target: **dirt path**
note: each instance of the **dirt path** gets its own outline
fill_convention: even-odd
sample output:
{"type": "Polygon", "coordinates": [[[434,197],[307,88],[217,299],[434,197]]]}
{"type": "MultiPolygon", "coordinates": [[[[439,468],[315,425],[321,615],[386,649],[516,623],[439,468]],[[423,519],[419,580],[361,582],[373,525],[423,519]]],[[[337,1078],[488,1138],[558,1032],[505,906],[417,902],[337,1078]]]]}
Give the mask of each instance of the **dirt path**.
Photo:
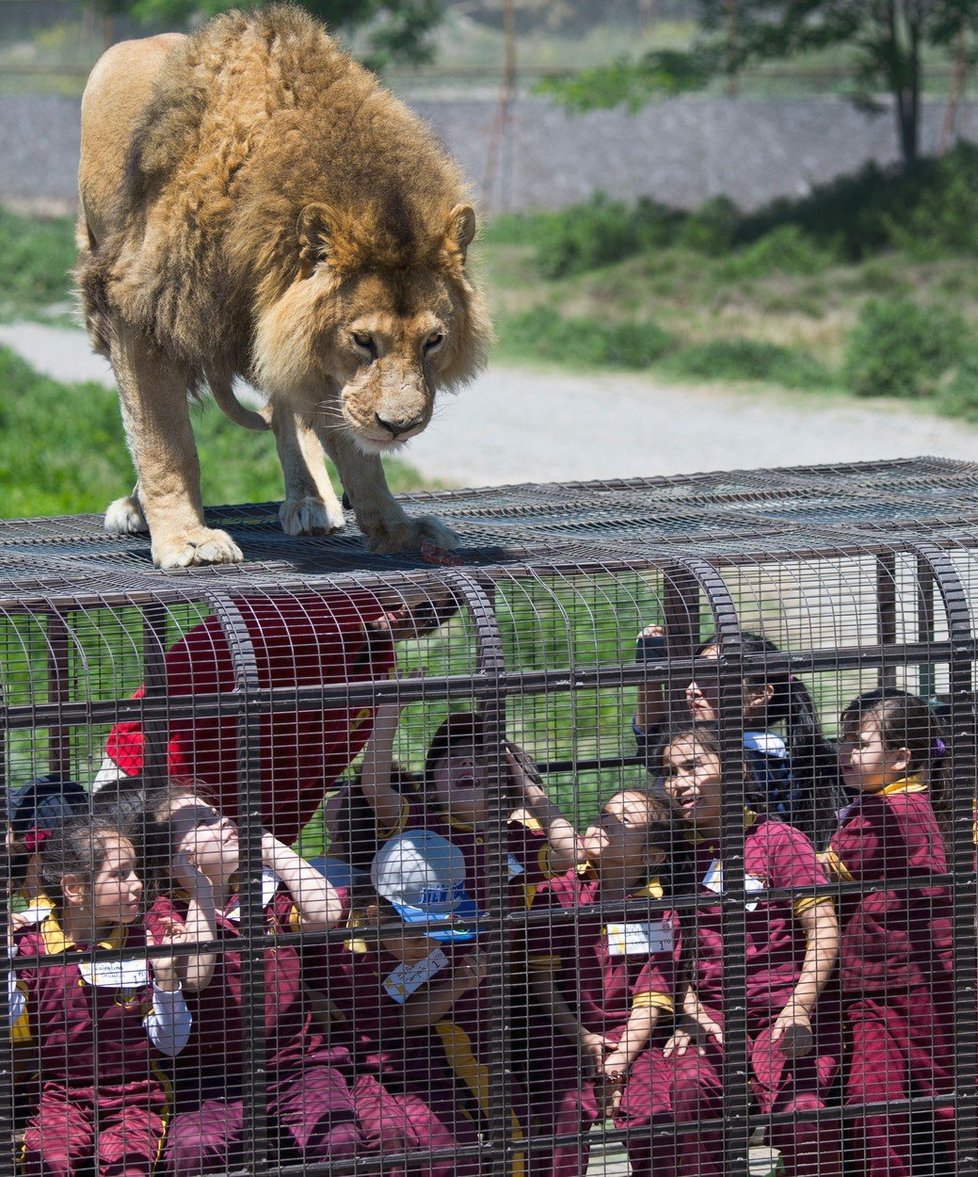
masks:
{"type": "MultiPolygon", "coordinates": [[[[882,459],[926,454],[978,461],[978,429],[960,422],[929,416],[901,403],[855,401],[845,398],[719,387],[667,386],[650,376],[613,374],[588,375],[496,365],[457,396],[442,397],[430,428],[403,451],[403,458],[425,475],[451,484],[476,486],[536,481],[586,480],[711,470],[882,459]]],[[[0,339],[42,371],[59,380],[95,380],[112,385],[107,362],[91,355],[84,332],[35,324],[0,326],[0,339]]]]}

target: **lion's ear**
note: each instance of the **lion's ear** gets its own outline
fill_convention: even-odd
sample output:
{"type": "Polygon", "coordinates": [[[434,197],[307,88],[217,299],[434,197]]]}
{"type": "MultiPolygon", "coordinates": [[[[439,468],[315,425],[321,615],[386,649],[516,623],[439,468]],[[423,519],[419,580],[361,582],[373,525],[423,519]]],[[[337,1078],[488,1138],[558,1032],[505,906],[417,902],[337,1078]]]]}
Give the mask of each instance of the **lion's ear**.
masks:
{"type": "Polygon", "coordinates": [[[303,208],[298,218],[297,231],[300,263],[303,276],[309,276],[319,262],[336,260],[336,255],[345,252],[341,243],[340,217],[332,208],[323,204],[309,204],[303,208]]]}
{"type": "Polygon", "coordinates": [[[476,220],[473,208],[465,204],[458,204],[450,212],[447,225],[444,245],[447,251],[458,252],[464,265],[468,248],[475,236],[476,230],[476,220]]]}

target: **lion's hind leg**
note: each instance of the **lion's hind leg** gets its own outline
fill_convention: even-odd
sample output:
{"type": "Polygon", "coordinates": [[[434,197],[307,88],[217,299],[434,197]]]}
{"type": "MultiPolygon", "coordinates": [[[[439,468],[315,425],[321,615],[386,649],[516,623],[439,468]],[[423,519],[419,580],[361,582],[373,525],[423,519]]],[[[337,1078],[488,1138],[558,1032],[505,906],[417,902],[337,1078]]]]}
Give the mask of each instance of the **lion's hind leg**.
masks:
{"type": "Polygon", "coordinates": [[[287,535],[328,534],[343,528],[346,516],[325,470],[325,455],[319,439],[302,417],[286,405],[276,404],[271,407],[271,420],[285,483],[285,498],[279,509],[280,524],[287,535]]]}
{"type": "MultiPolygon", "coordinates": [[[[227,532],[204,526],[199,461],[190,422],[188,399],[189,374],[179,363],[152,346],[140,332],[116,323],[112,334],[110,359],[119,385],[122,413],[129,447],[137,469],[138,489],[138,505],[150,530],[153,563],[164,569],[191,565],[240,562],[244,556],[227,532]]],[[[110,510],[109,522],[132,521],[133,516],[117,503],[110,510]]]]}

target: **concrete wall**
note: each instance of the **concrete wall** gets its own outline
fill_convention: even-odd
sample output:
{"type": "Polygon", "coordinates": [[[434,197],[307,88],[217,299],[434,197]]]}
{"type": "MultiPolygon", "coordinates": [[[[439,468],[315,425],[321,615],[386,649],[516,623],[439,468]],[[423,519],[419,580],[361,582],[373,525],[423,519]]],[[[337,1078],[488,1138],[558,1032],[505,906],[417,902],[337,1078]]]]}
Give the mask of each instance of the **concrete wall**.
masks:
{"type": "MultiPolygon", "coordinates": [[[[566,206],[587,198],[596,188],[629,200],[645,193],[675,207],[695,207],[710,196],[725,194],[747,209],[782,195],[797,195],[838,174],[854,171],[870,159],[886,162],[897,159],[895,124],[890,112],[870,117],[842,101],[831,99],[774,101],[683,98],[651,105],[633,117],[619,110],[572,117],[543,100],[526,97],[515,102],[508,134],[503,138],[489,202],[492,210],[566,206]]],[[[73,206],[79,144],[77,99],[53,96],[0,96],[0,201],[66,207],[73,206]]],[[[456,99],[417,99],[412,104],[433,126],[469,174],[479,195],[483,192],[496,105],[491,98],[460,97],[456,99]]],[[[936,147],[944,104],[935,102],[924,109],[922,138],[925,152],[936,147]]],[[[978,137],[978,103],[969,103],[959,113],[959,130],[964,137],[978,137]]]]}

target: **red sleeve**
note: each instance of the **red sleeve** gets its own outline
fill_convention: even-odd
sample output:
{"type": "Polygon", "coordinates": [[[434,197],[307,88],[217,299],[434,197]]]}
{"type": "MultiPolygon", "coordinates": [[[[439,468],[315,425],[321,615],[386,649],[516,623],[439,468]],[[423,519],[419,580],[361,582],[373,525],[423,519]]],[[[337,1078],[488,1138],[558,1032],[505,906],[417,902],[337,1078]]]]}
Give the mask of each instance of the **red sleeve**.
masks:
{"type": "Polygon", "coordinates": [[[672,930],[672,946],[670,951],[659,951],[650,956],[632,987],[632,998],[648,1000],[648,996],[664,998],[669,1000],[654,1001],[649,1003],[665,1008],[672,1009],[682,951],[681,929],[678,917],[673,912],[667,912],[655,917],[654,921],[668,922],[672,930]]]}
{"type": "Polygon", "coordinates": [[[161,943],[169,920],[182,925],[185,919],[185,913],[178,909],[169,895],[163,894],[156,898],[154,902],[147,912],[144,921],[149,940],[154,944],[161,943]]]}
{"type": "Polygon", "coordinates": [[[508,842],[508,853],[523,869],[524,873],[519,880],[526,885],[539,884],[552,877],[549,860],[549,844],[546,834],[537,822],[529,824],[522,821],[510,821],[507,826],[508,842]]]}
{"type": "Polygon", "coordinates": [[[816,855],[813,845],[805,835],[791,825],[777,821],[766,821],[757,836],[762,842],[766,864],[765,876],[767,885],[773,889],[780,888],[820,886],[827,883],[827,876],[816,855]]]}
{"type": "Polygon", "coordinates": [[[837,864],[835,872],[847,881],[880,878],[885,869],[883,812],[879,805],[872,803],[873,799],[867,798],[856,813],[835,833],[830,842],[828,862],[837,864]]]}

